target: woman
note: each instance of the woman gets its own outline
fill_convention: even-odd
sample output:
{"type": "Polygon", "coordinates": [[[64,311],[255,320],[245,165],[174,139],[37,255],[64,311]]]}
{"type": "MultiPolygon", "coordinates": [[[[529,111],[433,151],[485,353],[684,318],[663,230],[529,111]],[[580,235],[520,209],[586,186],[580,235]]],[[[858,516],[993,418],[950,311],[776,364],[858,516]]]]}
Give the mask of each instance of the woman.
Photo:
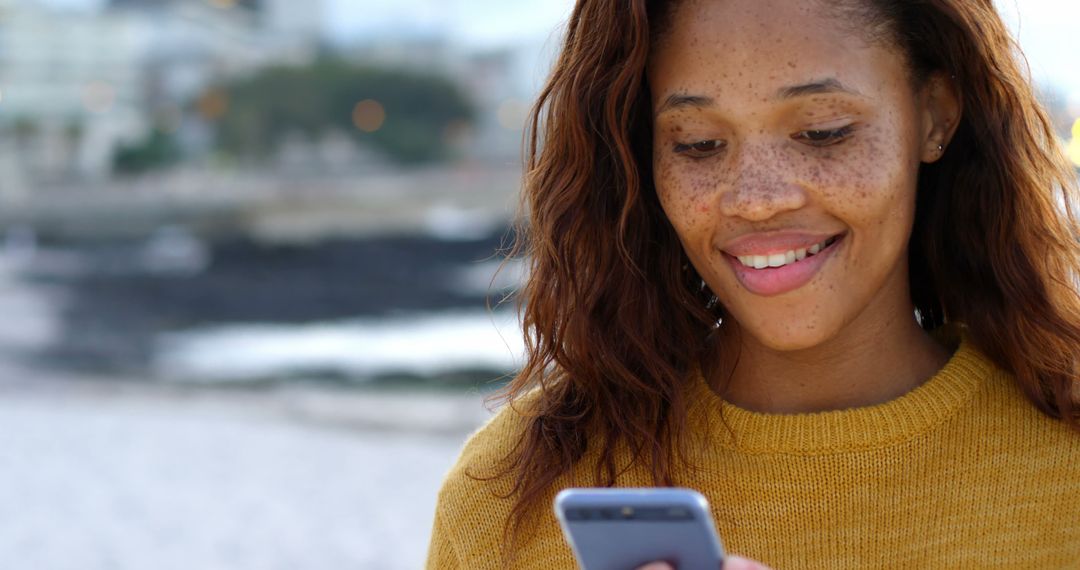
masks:
{"type": "Polygon", "coordinates": [[[534,112],[525,186],[529,223],[522,240],[532,269],[521,297],[529,360],[506,391],[510,404],[470,439],[440,493],[428,568],[575,568],[551,511],[551,497],[565,486],[679,486],[693,487],[707,496],[726,549],[777,568],[976,567],[1022,563],[1041,568],[1080,568],[1080,257],[1075,175],[1063,157],[991,0],[579,0],[569,23],[562,53],[534,112]]]}

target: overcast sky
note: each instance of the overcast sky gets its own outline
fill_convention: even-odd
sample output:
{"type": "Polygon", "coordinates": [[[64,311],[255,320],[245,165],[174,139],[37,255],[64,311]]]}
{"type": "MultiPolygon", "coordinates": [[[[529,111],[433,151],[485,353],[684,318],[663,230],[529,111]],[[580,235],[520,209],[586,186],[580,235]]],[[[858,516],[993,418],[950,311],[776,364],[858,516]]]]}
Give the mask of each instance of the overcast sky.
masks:
{"type": "MultiPolygon", "coordinates": [[[[445,34],[470,45],[489,46],[522,41],[537,43],[551,37],[553,31],[565,21],[573,5],[573,0],[324,0],[327,31],[336,38],[352,38],[375,33],[386,35],[400,32],[445,34]]],[[[995,0],[1013,29],[1019,29],[1019,37],[1037,80],[1050,83],[1066,92],[1076,108],[1080,109],[1080,3],[1075,0],[995,0]]],[[[100,5],[104,0],[40,0],[48,4],[77,7],[100,5]]]]}

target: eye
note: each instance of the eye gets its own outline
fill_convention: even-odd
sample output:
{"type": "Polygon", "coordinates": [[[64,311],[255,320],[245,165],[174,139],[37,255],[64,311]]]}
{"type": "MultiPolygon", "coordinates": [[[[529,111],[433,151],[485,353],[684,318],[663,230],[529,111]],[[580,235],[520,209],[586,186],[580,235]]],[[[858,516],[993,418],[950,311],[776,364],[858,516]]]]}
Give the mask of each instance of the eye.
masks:
{"type": "Polygon", "coordinates": [[[838,129],[824,130],[809,130],[800,132],[793,136],[794,139],[801,140],[813,146],[823,147],[839,143],[847,139],[854,130],[854,125],[847,125],[838,129]]]}
{"type": "Polygon", "coordinates": [[[690,158],[697,159],[706,158],[717,154],[726,147],[726,142],[719,140],[707,140],[686,144],[676,144],[673,149],[676,154],[684,155],[690,158]]]}

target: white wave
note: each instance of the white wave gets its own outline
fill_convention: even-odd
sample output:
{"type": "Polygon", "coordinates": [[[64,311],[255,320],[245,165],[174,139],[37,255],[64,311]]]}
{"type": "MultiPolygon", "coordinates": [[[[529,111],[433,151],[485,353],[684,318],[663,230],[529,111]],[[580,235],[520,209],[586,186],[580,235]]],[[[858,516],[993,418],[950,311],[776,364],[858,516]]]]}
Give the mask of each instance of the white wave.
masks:
{"type": "Polygon", "coordinates": [[[382,373],[410,373],[426,375],[464,370],[486,369],[512,371],[520,366],[523,344],[516,316],[513,312],[460,311],[429,315],[375,319],[360,319],[299,325],[267,324],[222,326],[163,334],[157,338],[153,366],[157,376],[162,379],[213,382],[241,381],[330,371],[351,377],[368,377],[382,373]]]}

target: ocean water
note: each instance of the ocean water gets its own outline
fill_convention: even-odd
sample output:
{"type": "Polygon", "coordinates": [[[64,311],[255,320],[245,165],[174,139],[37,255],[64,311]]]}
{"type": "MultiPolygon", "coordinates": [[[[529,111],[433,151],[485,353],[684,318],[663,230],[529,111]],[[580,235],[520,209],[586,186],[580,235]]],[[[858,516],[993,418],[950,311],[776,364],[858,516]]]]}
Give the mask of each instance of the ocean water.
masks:
{"type": "Polygon", "coordinates": [[[401,237],[380,237],[296,245],[269,244],[240,240],[209,244],[176,228],[164,228],[143,242],[80,244],[33,249],[9,246],[4,280],[34,302],[18,304],[39,307],[17,327],[8,327],[14,336],[41,329],[32,345],[18,347],[19,354],[33,366],[75,373],[196,383],[328,379],[355,383],[397,377],[437,381],[443,377],[495,378],[514,370],[522,347],[511,302],[503,302],[524,277],[521,265],[497,257],[503,234],[401,237]]]}

